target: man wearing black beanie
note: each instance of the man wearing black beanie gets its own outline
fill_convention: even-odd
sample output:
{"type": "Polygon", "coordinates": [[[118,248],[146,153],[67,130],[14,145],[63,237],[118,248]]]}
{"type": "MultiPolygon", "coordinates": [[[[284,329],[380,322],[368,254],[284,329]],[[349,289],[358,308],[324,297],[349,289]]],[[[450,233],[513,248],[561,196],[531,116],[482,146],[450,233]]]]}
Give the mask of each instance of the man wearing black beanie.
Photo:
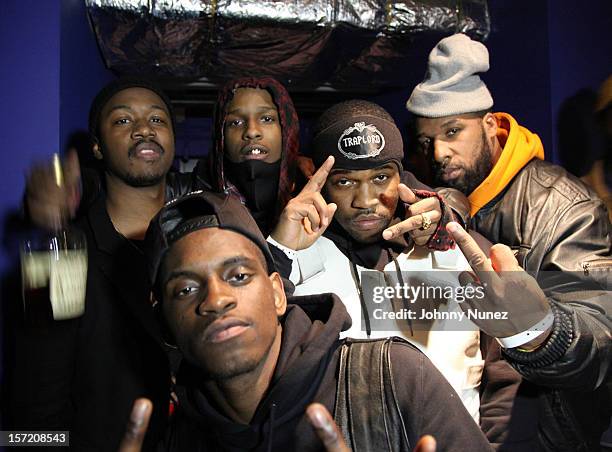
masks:
{"type": "MultiPolygon", "coordinates": [[[[292,259],[291,281],[296,285],[295,295],[306,295],[328,291],[336,293],[346,306],[353,320],[352,327],[342,335],[360,339],[400,336],[421,346],[454,388],[475,420],[479,421],[479,396],[478,387],[483,364],[478,347],[478,329],[468,321],[463,331],[440,331],[438,326],[426,327],[406,319],[395,322],[380,321],[368,296],[365,282],[366,274],[377,270],[385,273],[385,288],[402,282],[402,272],[414,270],[428,271],[427,278],[436,270],[461,271],[470,268],[461,252],[453,247],[442,224],[448,222],[428,211],[413,211],[418,198],[442,203],[442,212],[448,212],[444,202],[402,167],[403,149],[402,137],[392,117],[381,107],[374,103],[360,100],[351,100],[333,106],[323,114],[314,127],[313,162],[320,167],[300,195],[289,202],[269,240],[292,259]],[[432,236],[429,242],[438,248],[415,247],[414,241],[400,232],[416,227],[416,235],[432,236]]],[[[449,284],[459,285],[455,277],[449,284]]]]}

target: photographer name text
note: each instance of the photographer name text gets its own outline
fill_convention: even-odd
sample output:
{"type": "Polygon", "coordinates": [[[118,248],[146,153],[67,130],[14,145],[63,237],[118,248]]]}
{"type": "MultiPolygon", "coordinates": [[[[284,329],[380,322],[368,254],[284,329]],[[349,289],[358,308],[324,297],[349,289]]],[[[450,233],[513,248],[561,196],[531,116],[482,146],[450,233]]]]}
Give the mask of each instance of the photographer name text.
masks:
{"type": "Polygon", "coordinates": [[[373,311],[373,317],[377,320],[452,320],[463,321],[464,319],[473,320],[508,320],[508,312],[504,311],[493,312],[491,311],[483,311],[476,309],[467,309],[465,312],[461,311],[451,311],[431,310],[421,309],[420,311],[408,309],[402,309],[395,311],[389,311],[378,308],[373,311]]]}

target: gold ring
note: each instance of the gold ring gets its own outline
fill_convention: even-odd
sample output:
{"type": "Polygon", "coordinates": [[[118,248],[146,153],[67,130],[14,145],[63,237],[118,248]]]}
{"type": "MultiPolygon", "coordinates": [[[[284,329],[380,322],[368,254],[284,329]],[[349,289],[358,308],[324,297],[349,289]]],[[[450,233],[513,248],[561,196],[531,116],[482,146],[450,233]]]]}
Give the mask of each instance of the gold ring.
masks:
{"type": "Polygon", "coordinates": [[[422,224],[420,228],[422,230],[428,230],[431,225],[431,220],[422,213],[421,212],[422,224]]]}

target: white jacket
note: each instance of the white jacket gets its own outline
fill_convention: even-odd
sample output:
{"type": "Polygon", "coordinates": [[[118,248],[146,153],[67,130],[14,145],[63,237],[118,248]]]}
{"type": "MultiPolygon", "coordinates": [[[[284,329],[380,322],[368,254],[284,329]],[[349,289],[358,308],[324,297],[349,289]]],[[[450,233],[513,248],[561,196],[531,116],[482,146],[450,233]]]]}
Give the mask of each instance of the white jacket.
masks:
{"type": "MultiPolygon", "coordinates": [[[[477,423],[479,422],[479,387],[484,363],[479,346],[479,330],[471,321],[463,319],[459,327],[455,320],[434,320],[429,329],[416,331],[411,335],[408,320],[385,320],[385,330],[373,329],[369,338],[380,338],[392,336],[400,336],[420,348],[431,360],[450,383],[461,398],[468,411],[477,423]]],[[[330,292],[335,293],[344,303],[353,321],[351,328],[343,333],[340,337],[367,338],[358,289],[359,285],[354,276],[353,265],[331,240],[322,236],[309,248],[292,254],[292,271],[289,279],[296,285],[295,295],[305,295],[330,292]]],[[[459,272],[470,268],[459,248],[447,251],[432,251],[422,247],[415,248],[399,255],[396,260],[403,275],[409,270],[411,286],[426,285],[433,277],[445,286],[460,287],[456,277],[459,272]]],[[[364,276],[370,280],[377,275],[380,286],[395,285],[399,283],[395,263],[391,262],[385,268],[386,280],[382,274],[356,265],[362,285],[364,276]]],[[[448,304],[440,306],[439,312],[462,312],[455,300],[449,300],[448,304]]],[[[391,306],[383,302],[379,305],[382,311],[390,311],[391,306]]]]}

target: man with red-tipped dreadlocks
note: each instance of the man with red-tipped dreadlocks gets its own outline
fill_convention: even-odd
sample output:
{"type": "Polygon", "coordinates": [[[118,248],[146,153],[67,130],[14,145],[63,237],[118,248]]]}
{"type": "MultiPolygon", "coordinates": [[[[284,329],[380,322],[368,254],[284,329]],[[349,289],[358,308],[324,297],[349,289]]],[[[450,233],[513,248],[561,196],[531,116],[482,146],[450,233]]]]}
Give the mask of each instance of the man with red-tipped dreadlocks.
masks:
{"type": "Polygon", "coordinates": [[[292,101],[286,89],[277,81],[271,78],[243,78],[230,81],[221,90],[215,107],[213,145],[208,161],[201,161],[194,172],[196,187],[209,186],[214,190],[233,192],[239,196],[249,209],[263,233],[268,234],[276,223],[278,216],[292,196],[299,143],[299,121],[292,101]]]}

